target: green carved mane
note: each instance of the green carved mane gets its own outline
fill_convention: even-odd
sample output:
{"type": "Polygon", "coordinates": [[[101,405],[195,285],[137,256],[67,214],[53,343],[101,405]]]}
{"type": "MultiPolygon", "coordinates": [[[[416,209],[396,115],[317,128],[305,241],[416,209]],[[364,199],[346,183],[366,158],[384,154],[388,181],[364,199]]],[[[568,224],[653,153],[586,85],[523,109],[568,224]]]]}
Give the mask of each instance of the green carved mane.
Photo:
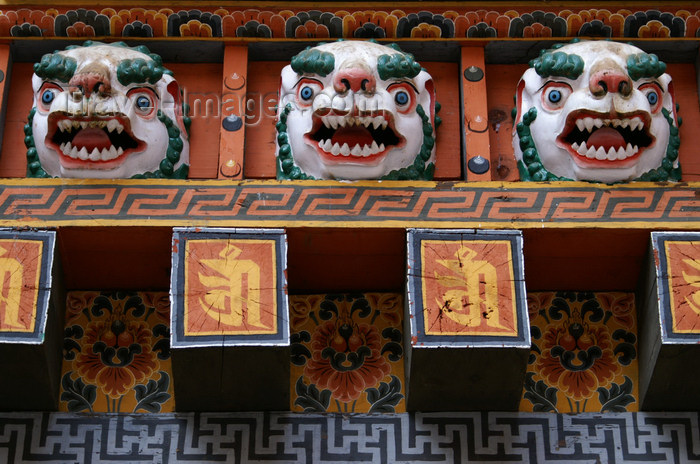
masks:
{"type": "Polygon", "coordinates": [[[70,57],[63,56],[57,51],[50,54],[45,54],[41,59],[39,63],[35,63],[33,67],[34,73],[41,78],[45,80],[57,80],[68,83],[76,71],[77,65],[76,60],[70,57]]]}
{"type": "Polygon", "coordinates": [[[662,75],[666,70],[666,64],[658,59],[658,57],[654,54],[641,53],[639,54],[630,55],[627,59],[627,70],[631,79],[636,80],[645,77],[652,78],[656,78],[662,75]]]}
{"type": "Polygon", "coordinates": [[[291,61],[291,68],[298,74],[306,73],[319,75],[324,77],[333,71],[335,64],[335,59],[332,53],[321,51],[317,49],[309,47],[293,57],[291,61]]]}

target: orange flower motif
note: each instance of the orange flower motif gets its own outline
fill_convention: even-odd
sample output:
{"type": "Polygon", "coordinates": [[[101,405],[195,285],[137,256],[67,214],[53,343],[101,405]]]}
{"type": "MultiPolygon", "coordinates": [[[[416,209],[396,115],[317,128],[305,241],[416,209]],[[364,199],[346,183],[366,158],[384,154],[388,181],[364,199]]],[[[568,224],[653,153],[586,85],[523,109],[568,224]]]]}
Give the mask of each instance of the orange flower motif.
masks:
{"type": "Polygon", "coordinates": [[[638,37],[643,38],[667,38],[671,37],[671,32],[669,28],[659,21],[653,20],[647,23],[639,28],[638,37]]]}
{"type": "Polygon", "coordinates": [[[66,28],[67,36],[72,37],[95,37],[95,31],[93,27],[84,23],[84,22],[79,21],[66,28]]]}
{"type": "Polygon", "coordinates": [[[248,9],[241,11],[228,12],[227,10],[220,9],[213,12],[222,18],[222,32],[224,37],[236,37],[238,28],[247,26],[246,24],[255,22],[261,25],[267,26],[271,32],[271,37],[284,37],[285,27],[285,18],[279,14],[269,11],[262,11],[255,9],[248,9]]]}
{"type": "Polygon", "coordinates": [[[559,13],[559,16],[566,19],[568,32],[569,36],[576,36],[580,32],[583,25],[595,21],[599,21],[605,25],[610,27],[611,33],[611,37],[622,37],[624,28],[625,18],[632,13],[628,10],[619,10],[614,13],[605,9],[590,9],[588,10],[582,10],[576,13],[569,10],[564,10],[559,13]]]}
{"type": "Polygon", "coordinates": [[[11,36],[13,27],[27,28],[36,27],[40,31],[42,36],[46,37],[50,37],[54,35],[54,19],[57,14],[56,10],[49,10],[45,11],[26,9],[4,11],[0,15],[0,36],[5,37],[11,36]]]}
{"type": "Polygon", "coordinates": [[[523,37],[526,38],[552,37],[552,29],[539,23],[535,23],[525,27],[523,31],[523,37]]]}
{"type": "Polygon", "coordinates": [[[421,23],[414,27],[411,31],[411,38],[440,38],[442,34],[441,30],[438,26],[425,23],[421,23]]]}
{"type": "Polygon", "coordinates": [[[75,365],[80,376],[90,383],[94,383],[111,398],[118,399],[139,383],[150,377],[160,365],[155,353],[151,351],[151,341],[152,333],[145,322],[137,321],[126,323],[117,317],[102,321],[93,322],[88,325],[84,341],[84,349],[77,357],[75,365]]]}
{"type": "Polygon", "coordinates": [[[113,14],[108,14],[107,8],[100,13],[107,15],[110,19],[110,27],[113,36],[122,36],[125,26],[135,22],[139,22],[150,27],[153,32],[153,37],[162,37],[166,35],[168,16],[172,14],[173,10],[169,9],[151,10],[140,8],[134,8],[127,10],[124,9],[117,12],[113,10],[113,14]]]}
{"type": "Polygon", "coordinates": [[[367,324],[357,324],[349,320],[340,319],[336,322],[328,321],[318,326],[313,333],[311,341],[313,357],[307,363],[303,373],[319,388],[331,390],[333,397],[342,402],[349,402],[357,399],[366,388],[373,387],[391,371],[390,364],[380,355],[381,343],[380,336],[376,328],[367,324]]]}
{"type": "Polygon", "coordinates": [[[474,11],[470,11],[454,19],[455,23],[455,37],[466,37],[470,28],[479,24],[484,24],[496,31],[496,37],[507,37],[511,18],[496,11],[478,10],[474,11]]]}
{"type": "MultiPolygon", "coordinates": [[[[385,31],[387,39],[396,37],[396,28],[400,17],[406,16],[404,12],[397,10],[390,12],[368,10],[366,11],[358,11],[342,16],[343,20],[343,28],[344,36],[349,38],[354,36],[355,30],[362,28],[364,24],[371,23],[385,31]]],[[[335,13],[339,16],[341,14],[335,13]]]]}
{"type": "Polygon", "coordinates": [[[527,295],[528,314],[531,322],[539,316],[540,311],[545,310],[545,311],[549,308],[551,304],[555,294],[552,292],[538,292],[536,293],[531,293],[527,295]]]}
{"type": "Polygon", "coordinates": [[[562,326],[551,326],[544,335],[543,350],[536,363],[536,369],[545,379],[549,385],[556,386],[566,394],[576,401],[592,397],[599,386],[608,386],[621,369],[620,365],[616,362],[609,333],[605,326],[590,328],[573,322],[562,326]]]}
{"type": "Polygon", "coordinates": [[[201,23],[199,20],[191,20],[186,23],[180,25],[180,35],[183,37],[191,36],[192,37],[212,37],[213,35],[212,29],[210,25],[201,23]]]}
{"type": "Polygon", "coordinates": [[[310,20],[299,26],[295,30],[295,38],[330,38],[330,33],[327,27],[322,24],[317,24],[314,20],[310,20]]]}
{"type": "Polygon", "coordinates": [[[634,294],[630,293],[600,293],[596,295],[603,309],[610,312],[615,320],[627,329],[632,329],[635,323],[635,303],[634,294]]]}

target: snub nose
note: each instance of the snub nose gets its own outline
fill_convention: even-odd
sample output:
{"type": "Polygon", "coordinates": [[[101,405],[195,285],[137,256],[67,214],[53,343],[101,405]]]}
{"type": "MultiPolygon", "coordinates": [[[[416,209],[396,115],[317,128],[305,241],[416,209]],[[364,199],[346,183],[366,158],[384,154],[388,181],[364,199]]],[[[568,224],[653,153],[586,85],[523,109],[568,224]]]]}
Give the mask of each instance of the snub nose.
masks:
{"type": "Polygon", "coordinates": [[[374,76],[364,69],[356,68],[350,68],[339,71],[334,78],[334,89],[339,93],[344,93],[348,91],[359,92],[366,92],[371,93],[375,91],[376,83],[374,76]]]}
{"type": "Polygon", "coordinates": [[[589,81],[589,88],[592,94],[597,97],[601,97],[609,93],[618,93],[623,96],[626,97],[630,95],[632,91],[632,84],[630,78],[621,71],[608,69],[600,70],[592,74],[589,81]]]}

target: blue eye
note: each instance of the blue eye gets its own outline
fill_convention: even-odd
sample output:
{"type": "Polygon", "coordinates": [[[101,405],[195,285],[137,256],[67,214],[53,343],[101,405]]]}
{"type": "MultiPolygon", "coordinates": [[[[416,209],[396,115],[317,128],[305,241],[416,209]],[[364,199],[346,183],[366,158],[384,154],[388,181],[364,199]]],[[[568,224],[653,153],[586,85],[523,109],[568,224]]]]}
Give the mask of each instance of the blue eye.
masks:
{"type": "Polygon", "coordinates": [[[312,88],[308,86],[304,86],[301,90],[299,95],[300,95],[302,99],[307,101],[311,99],[314,93],[312,88]]]}
{"type": "Polygon", "coordinates": [[[151,107],[151,101],[147,96],[141,95],[142,96],[138,96],[135,102],[136,107],[142,110],[150,109],[151,107]]]}
{"type": "Polygon", "coordinates": [[[657,93],[654,91],[652,91],[647,94],[647,98],[648,102],[652,105],[655,105],[658,101],[659,97],[657,93]]]}
{"type": "Polygon", "coordinates": [[[46,90],[42,93],[41,98],[41,102],[47,105],[48,105],[54,100],[55,96],[54,92],[51,90],[46,90]]]}
{"type": "Polygon", "coordinates": [[[410,101],[409,96],[407,92],[403,91],[400,91],[396,93],[394,97],[396,104],[401,106],[405,105],[410,101]]]}
{"type": "Polygon", "coordinates": [[[559,90],[554,89],[549,92],[548,96],[548,100],[552,103],[558,103],[560,102],[562,98],[562,94],[560,90],[559,90]]]}

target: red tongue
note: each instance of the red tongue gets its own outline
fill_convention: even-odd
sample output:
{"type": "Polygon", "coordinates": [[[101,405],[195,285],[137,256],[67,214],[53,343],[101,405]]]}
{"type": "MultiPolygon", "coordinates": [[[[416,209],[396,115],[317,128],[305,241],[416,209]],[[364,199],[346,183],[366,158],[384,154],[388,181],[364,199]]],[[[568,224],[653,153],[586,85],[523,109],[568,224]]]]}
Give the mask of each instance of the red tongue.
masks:
{"type": "Polygon", "coordinates": [[[339,127],[333,135],[331,139],[332,144],[338,143],[341,148],[345,142],[351,148],[358,144],[362,147],[365,145],[371,145],[374,139],[369,131],[363,127],[356,127],[346,128],[339,127]]]}
{"type": "Polygon", "coordinates": [[[617,148],[626,147],[626,143],[624,137],[615,129],[608,127],[601,127],[593,132],[586,142],[587,147],[604,147],[606,150],[612,147],[617,148]]]}
{"type": "Polygon", "coordinates": [[[90,152],[95,148],[101,151],[104,148],[108,148],[112,145],[108,136],[104,130],[95,128],[87,128],[79,131],[74,137],[71,142],[72,146],[79,148],[85,147],[90,152]]]}

